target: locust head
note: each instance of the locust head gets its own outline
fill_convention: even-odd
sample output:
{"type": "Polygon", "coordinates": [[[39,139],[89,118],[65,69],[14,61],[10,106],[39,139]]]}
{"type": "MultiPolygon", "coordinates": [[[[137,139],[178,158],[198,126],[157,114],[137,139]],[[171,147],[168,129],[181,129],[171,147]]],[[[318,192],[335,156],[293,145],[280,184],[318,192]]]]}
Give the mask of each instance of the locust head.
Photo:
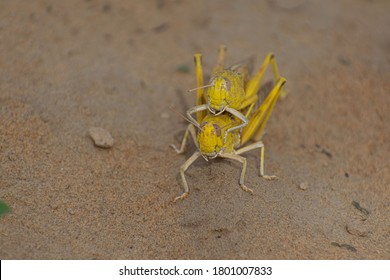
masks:
{"type": "Polygon", "coordinates": [[[231,81],[227,77],[217,76],[210,80],[210,86],[207,92],[208,108],[213,114],[217,115],[223,112],[229,104],[230,98],[231,81]]]}
{"type": "Polygon", "coordinates": [[[201,152],[203,157],[207,160],[216,158],[219,154],[219,153],[223,151],[222,146],[223,148],[223,138],[221,135],[221,129],[219,125],[214,123],[205,122],[201,124],[201,129],[198,135],[198,140],[200,152],[201,152]]]}

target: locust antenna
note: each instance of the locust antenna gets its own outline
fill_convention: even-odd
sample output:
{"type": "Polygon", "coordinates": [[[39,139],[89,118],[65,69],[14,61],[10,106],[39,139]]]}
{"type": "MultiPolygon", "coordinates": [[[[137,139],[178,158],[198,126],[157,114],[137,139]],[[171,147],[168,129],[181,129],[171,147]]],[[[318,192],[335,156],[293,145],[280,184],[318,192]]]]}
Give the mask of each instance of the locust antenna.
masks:
{"type": "Polygon", "coordinates": [[[188,92],[192,92],[196,90],[204,88],[210,87],[214,84],[210,84],[206,85],[198,87],[188,90],[188,92]]]}
{"type": "Polygon", "coordinates": [[[191,120],[185,116],[177,110],[176,110],[174,106],[169,106],[169,109],[174,112],[187,121],[192,124],[200,130],[202,130],[202,129],[198,123],[191,120]]]}

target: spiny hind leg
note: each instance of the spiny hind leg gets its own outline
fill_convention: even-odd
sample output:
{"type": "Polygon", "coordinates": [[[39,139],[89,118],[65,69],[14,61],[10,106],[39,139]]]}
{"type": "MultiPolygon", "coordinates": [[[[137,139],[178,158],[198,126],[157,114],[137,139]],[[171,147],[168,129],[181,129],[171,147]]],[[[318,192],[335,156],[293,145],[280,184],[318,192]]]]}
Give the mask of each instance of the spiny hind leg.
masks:
{"type": "Polygon", "coordinates": [[[281,89],[286,81],[282,76],[277,83],[259,107],[253,113],[250,117],[249,123],[243,130],[241,134],[241,143],[242,145],[251,139],[260,140],[260,136],[262,135],[263,131],[271,113],[278,99],[281,92],[281,89]]]}
{"type": "Polygon", "coordinates": [[[279,177],[272,175],[265,175],[264,172],[264,151],[265,149],[264,144],[262,141],[258,141],[258,142],[251,144],[245,147],[241,148],[236,151],[236,154],[239,155],[252,150],[260,148],[260,173],[259,175],[263,178],[269,180],[277,179],[279,177]]]}
{"type": "Polygon", "coordinates": [[[228,154],[222,154],[220,155],[221,157],[230,159],[235,160],[239,162],[243,165],[240,177],[239,182],[240,187],[245,191],[251,193],[253,196],[253,192],[252,189],[248,188],[244,183],[247,165],[247,161],[246,158],[243,157],[236,154],[230,154],[226,153],[228,154]]]}
{"type": "Polygon", "coordinates": [[[197,143],[195,127],[191,124],[189,124],[187,128],[183,137],[182,142],[180,148],[177,148],[174,144],[170,144],[170,148],[171,147],[179,154],[180,154],[184,153],[186,146],[187,140],[190,134],[192,138],[197,148],[198,148],[198,143],[197,143]]]}
{"type": "Polygon", "coordinates": [[[266,111],[258,129],[253,138],[255,141],[259,141],[262,137],[265,126],[268,121],[271,114],[276,103],[278,99],[283,93],[283,87],[286,82],[286,80],[284,77],[280,77],[277,83],[271,91],[270,96],[271,94],[270,102],[268,106],[266,106],[266,111]]]}
{"type": "MultiPolygon", "coordinates": [[[[204,93],[204,82],[203,78],[202,59],[202,55],[200,54],[195,54],[194,57],[196,75],[197,87],[196,93],[197,91],[196,105],[201,105],[206,103],[206,101],[204,93]]],[[[197,113],[197,121],[200,122],[206,116],[206,112],[204,111],[200,111],[198,112],[197,113]]]]}
{"type": "Polygon", "coordinates": [[[224,70],[225,66],[225,61],[226,53],[227,49],[225,45],[220,45],[218,49],[218,58],[217,63],[214,68],[212,72],[212,76],[214,76],[216,73],[221,71],[224,70]]]}
{"type": "Polygon", "coordinates": [[[176,197],[174,200],[175,203],[177,200],[181,200],[186,198],[187,197],[189,193],[189,189],[188,184],[185,177],[185,172],[192,164],[196,159],[200,157],[201,153],[198,151],[197,150],[180,168],[180,173],[182,181],[184,191],[181,195],[176,197]]]}
{"type": "MultiPolygon", "coordinates": [[[[280,77],[278,67],[276,63],[275,57],[273,53],[268,53],[262,65],[247,84],[246,89],[246,96],[249,100],[251,96],[256,96],[256,95],[259,90],[261,83],[263,77],[269,65],[271,64],[275,82],[277,82],[278,81],[280,77]]],[[[282,93],[281,95],[283,98],[286,94],[287,93],[282,93]]]]}

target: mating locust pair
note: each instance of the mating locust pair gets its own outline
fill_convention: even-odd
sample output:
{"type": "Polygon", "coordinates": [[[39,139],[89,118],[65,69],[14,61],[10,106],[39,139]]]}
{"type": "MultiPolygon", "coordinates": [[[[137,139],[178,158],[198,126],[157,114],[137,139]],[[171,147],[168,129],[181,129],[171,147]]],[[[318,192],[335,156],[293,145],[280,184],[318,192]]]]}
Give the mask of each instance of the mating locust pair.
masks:
{"type": "Polygon", "coordinates": [[[184,190],[183,194],[175,198],[175,201],[186,198],[190,192],[185,176],[185,172],[201,155],[206,161],[218,157],[230,159],[242,163],[242,169],[239,181],[240,187],[245,191],[253,193],[244,183],[247,161],[241,154],[256,149],[260,149],[260,176],[266,179],[273,179],[277,176],[269,176],[264,174],[264,144],[260,139],[270,115],[279,97],[286,95],[281,91],[286,81],[284,77],[280,77],[273,53],[268,54],[260,68],[250,77],[249,65],[245,63],[240,63],[228,68],[224,66],[225,62],[226,46],[220,46],[218,60],[212,72],[210,82],[204,86],[201,54],[195,54],[194,58],[196,71],[197,85],[195,89],[197,93],[196,106],[188,110],[186,119],[190,122],[184,135],[180,148],[171,145],[179,155],[185,151],[187,139],[191,136],[198,150],[179,168],[184,190]],[[275,82],[272,89],[258,107],[260,85],[265,72],[269,65],[271,65],[275,82]],[[254,143],[244,146],[249,141],[253,139],[254,143]],[[192,115],[196,113],[196,120],[192,115]]]}

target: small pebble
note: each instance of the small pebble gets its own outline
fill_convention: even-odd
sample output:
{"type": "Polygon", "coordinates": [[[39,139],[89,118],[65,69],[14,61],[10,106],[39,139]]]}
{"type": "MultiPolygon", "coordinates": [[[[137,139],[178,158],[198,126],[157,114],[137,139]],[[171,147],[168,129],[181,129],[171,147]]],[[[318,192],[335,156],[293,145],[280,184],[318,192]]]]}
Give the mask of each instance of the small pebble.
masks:
{"type": "Polygon", "coordinates": [[[308,187],[308,183],[307,182],[303,182],[299,184],[299,189],[304,190],[306,190],[308,187]]]}
{"type": "Polygon", "coordinates": [[[68,208],[67,211],[70,215],[74,215],[75,213],[72,209],[68,208]]]}
{"type": "Polygon", "coordinates": [[[8,155],[8,159],[11,161],[16,161],[16,155],[12,152],[11,151],[8,155]]]}
{"type": "Polygon", "coordinates": [[[114,140],[111,135],[108,131],[102,128],[98,127],[91,127],[89,130],[89,134],[92,139],[94,143],[97,147],[106,148],[110,148],[113,146],[114,142],[114,140]]]}
{"type": "Polygon", "coordinates": [[[362,225],[359,225],[354,223],[350,223],[346,225],[346,229],[349,234],[354,235],[359,237],[363,237],[367,236],[369,232],[364,229],[362,225]]]}
{"type": "Polygon", "coordinates": [[[54,210],[55,210],[59,208],[59,206],[58,202],[52,202],[48,205],[54,210]]]}

